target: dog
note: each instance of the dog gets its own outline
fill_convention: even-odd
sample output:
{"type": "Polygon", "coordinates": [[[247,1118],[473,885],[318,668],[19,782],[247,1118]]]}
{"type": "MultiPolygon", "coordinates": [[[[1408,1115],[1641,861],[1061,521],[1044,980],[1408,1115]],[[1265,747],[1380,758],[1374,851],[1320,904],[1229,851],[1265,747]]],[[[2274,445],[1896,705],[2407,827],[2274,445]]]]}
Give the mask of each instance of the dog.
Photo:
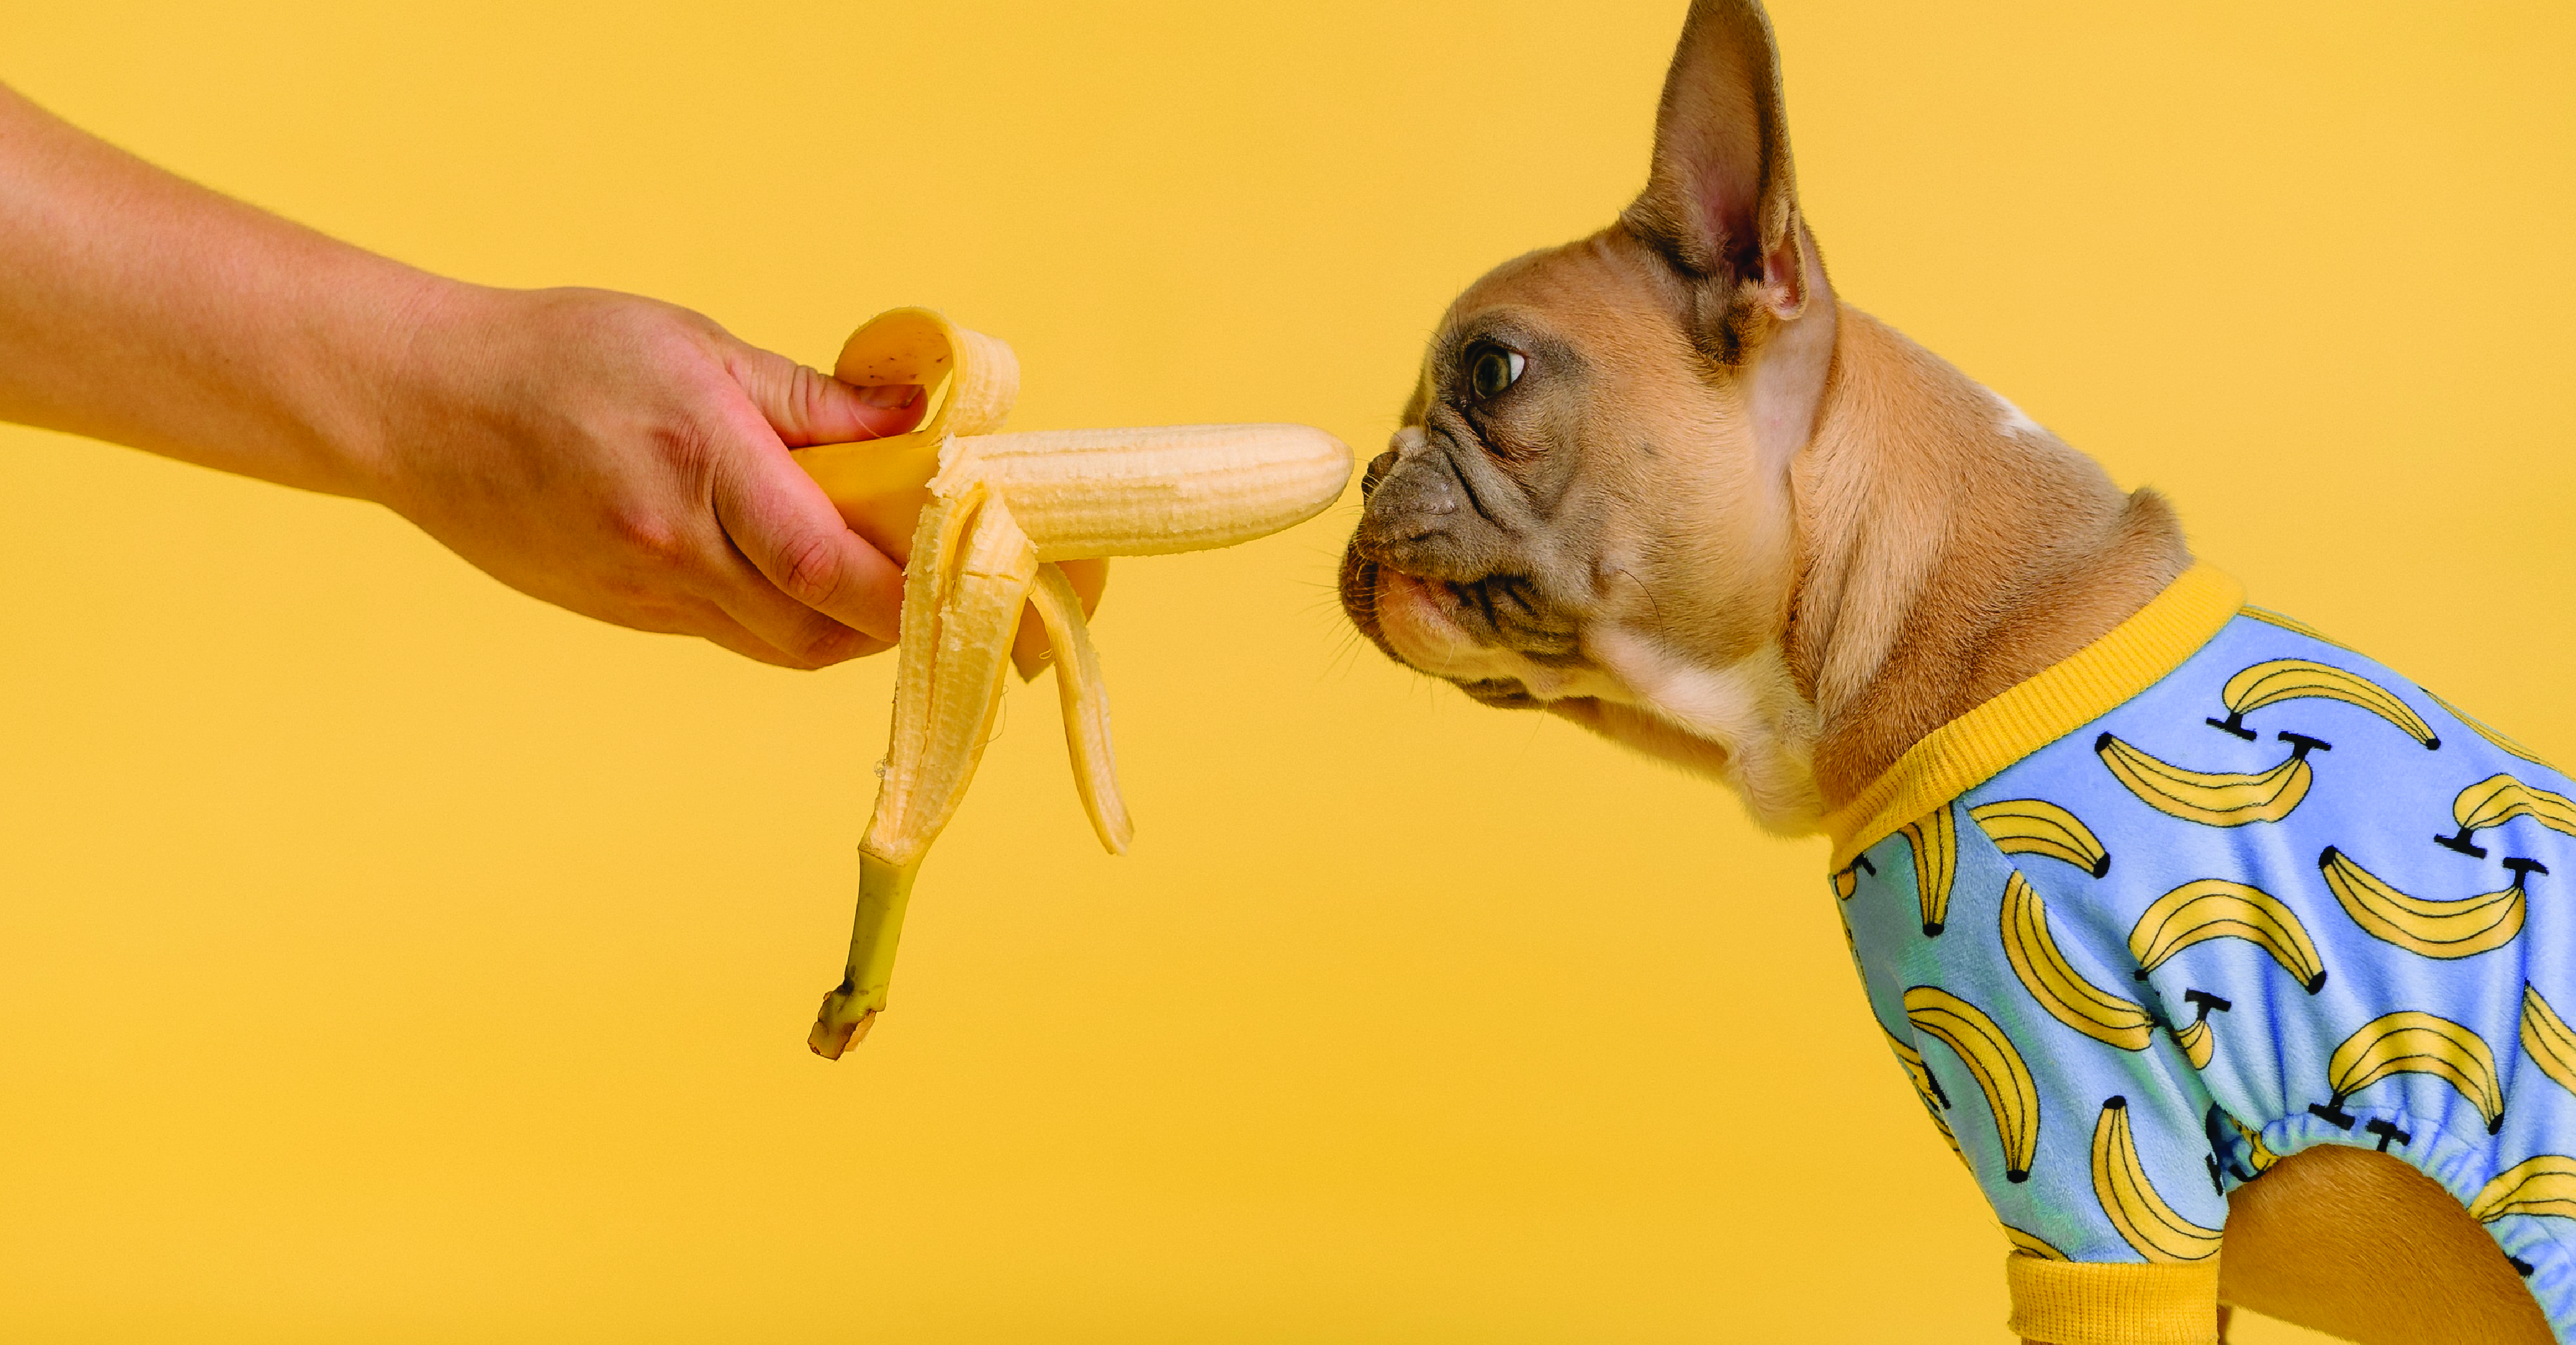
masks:
{"type": "Polygon", "coordinates": [[[1505,263],[1463,292],[1440,323],[1391,446],[1370,464],[1338,587],[1349,619],[1389,656],[1497,708],[1542,710],[1731,786],[1766,830],[1833,837],[1832,886],[1880,1024],[1931,1115],[1998,1207],[2016,1331],[2044,1345],[2223,1340],[2230,1304],[2373,1345],[2576,1337],[2576,1256],[2557,1250],[2576,1196],[2576,1043],[2549,1005],[2554,949],[2576,929],[2527,893],[2553,866],[2576,880],[2576,785],[2465,715],[2295,621],[2240,605],[2233,582],[2193,562],[2171,507],[2151,490],[2132,493],[2003,399],[1835,295],[1797,193],[1774,35],[1757,0],[1694,0],[1662,92],[1647,186],[1614,223],[1592,236],[1505,263]],[[2471,898],[2476,875],[2500,870],[2513,885],[2471,898]]]}

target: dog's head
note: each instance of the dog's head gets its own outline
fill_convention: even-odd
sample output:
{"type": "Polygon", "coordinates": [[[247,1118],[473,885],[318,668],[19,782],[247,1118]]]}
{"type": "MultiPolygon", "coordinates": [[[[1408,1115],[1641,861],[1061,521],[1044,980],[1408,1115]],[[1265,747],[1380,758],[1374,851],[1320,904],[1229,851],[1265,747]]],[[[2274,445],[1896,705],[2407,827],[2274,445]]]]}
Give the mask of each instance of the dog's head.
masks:
{"type": "Polygon", "coordinates": [[[1392,657],[1498,707],[1548,708],[1631,741],[1669,729],[1697,745],[1671,752],[1745,783],[1729,724],[1785,693],[1776,653],[1792,590],[1794,537],[1788,467],[1810,434],[1832,360],[1836,307],[1797,201],[1770,24],[1755,0],[1700,0],[1692,6],[1662,97],[1648,187],[1615,223],[1595,236],[1503,264],[1456,299],[1431,341],[1401,427],[1364,476],[1365,513],[1342,561],[1341,596],[1352,621],[1392,657]]]}

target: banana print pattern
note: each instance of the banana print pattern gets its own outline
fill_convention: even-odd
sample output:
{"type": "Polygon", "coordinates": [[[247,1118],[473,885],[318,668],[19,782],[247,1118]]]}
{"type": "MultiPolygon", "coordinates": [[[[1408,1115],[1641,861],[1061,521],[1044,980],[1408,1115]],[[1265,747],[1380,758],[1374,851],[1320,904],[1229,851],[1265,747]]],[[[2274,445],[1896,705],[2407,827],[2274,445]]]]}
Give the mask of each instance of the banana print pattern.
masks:
{"type": "Polygon", "coordinates": [[[2520,1043],[2525,1054],[2544,1075],[2572,1093],[2576,1093],[2576,1034],[2533,985],[2525,983],[2519,1029],[2520,1043]]]}
{"type": "Polygon", "coordinates": [[[2209,724],[2250,740],[2257,735],[2242,724],[2246,714],[2294,699],[2315,697],[2338,701],[2365,709],[2398,727],[2430,751],[2440,748],[2439,736],[2402,699],[2363,676],[2329,664],[2301,659],[2270,660],[2243,669],[2226,683],[2221,696],[2229,714],[2224,720],[2210,719],[2209,724]]]}
{"type": "Polygon", "coordinates": [[[2279,765],[2262,773],[2209,772],[2187,769],[2159,759],[2105,731],[2096,741],[2096,750],[2113,774],[2143,802],[2171,816],[2216,827],[2234,827],[2260,822],[2277,822],[2290,815],[2305,798],[2315,776],[2308,754],[2330,746],[2316,739],[2285,733],[2278,736],[2291,743],[2291,756],[2279,765]]]}
{"type": "Polygon", "coordinates": [[[2453,816],[2459,830],[2453,835],[2434,837],[2436,843],[2473,858],[2485,858],[2487,850],[2472,843],[2473,832],[2493,828],[2517,818],[2528,817],[2559,834],[2576,836],[2576,802],[2563,795],[2527,786],[2509,774],[2498,774],[2462,790],[2453,803],[2453,816]]]}
{"type": "Polygon", "coordinates": [[[2328,1121],[2349,1126],[2340,1107],[2348,1097],[2386,1079],[2407,1074],[2430,1075],[2443,1081],[2473,1102],[2491,1134],[2501,1129],[2504,1101],[2495,1059],[2484,1041],[2463,1025],[2424,1011],[2402,1010],[2374,1019],[2339,1045],[2328,1063],[2327,1082],[2333,1096],[2327,1104],[2311,1106],[2311,1111],[2328,1121]]]}
{"type": "Polygon", "coordinates": [[[1954,814],[1947,804],[1900,830],[1912,850],[1923,933],[1929,937],[1938,937],[1944,930],[1957,866],[1957,836],[1954,814]]]}
{"type": "Polygon", "coordinates": [[[1994,1118],[2002,1148],[2007,1181],[2017,1184],[2027,1179],[2038,1139],[2041,1120],[2039,1098],[2033,1077],[2022,1055],[1993,1019],[1974,1005],[1934,986],[1917,986],[1904,992],[1905,1014],[1916,1030],[1946,1044],[1967,1065],[1994,1118]]]}
{"type": "Polygon", "coordinates": [[[2050,934],[2044,902],[2020,871],[2012,873],[2002,902],[2001,941],[2007,958],[2024,987],[2053,1017],[2084,1035],[2122,1050],[2143,1051],[2150,1045],[2155,1019],[2143,1006],[2101,990],[2075,969],[2050,934]]]}
{"type": "Polygon", "coordinates": [[[2469,1214],[2483,1224],[2510,1216],[2576,1218],[2576,1158],[2555,1154],[2538,1155],[2504,1171],[2486,1185],[2469,1204],[2469,1214]]]}
{"type": "Polygon", "coordinates": [[[2547,872],[2533,860],[2506,860],[2504,866],[2513,873],[2513,885],[2503,890],[2456,900],[2427,900],[2399,891],[2330,845],[2321,853],[2318,863],[2326,885],[2353,921],[2374,937],[2426,957],[2448,959],[2469,957],[2504,946],[2520,934],[2529,907],[2524,885],[2530,872],[2547,872]]]}
{"type": "Polygon", "coordinates": [[[2328,976],[2313,941],[2297,915],[2285,903],[2248,884],[2222,879],[2202,879],[2176,887],[2147,908],[2129,934],[2128,946],[2143,978],[2183,951],[2211,939],[2241,939],[2261,949],[2312,996],[2322,989],[2328,976]]]}
{"type": "Polygon", "coordinates": [[[1868,839],[1831,880],[1835,904],[1878,1018],[1926,1115],[1976,1178],[2017,1254],[2082,1263],[2204,1261],[2220,1251],[2229,1193],[2302,1149],[2325,1143],[2371,1147],[2426,1170],[2484,1223],[2563,1339],[2576,1343],[2576,1230],[2576,1131],[2576,971],[2576,893],[2561,895],[2554,872],[2576,874],[2576,781],[2387,669],[2276,614],[2246,612],[2126,702],[1981,766],[1985,776],[1911,818],[1868,839]]]}
{"type": "Polygon", "coordinates": [[[2470,714],[2430,691],[2424,691],[2425,697],[2495,747],[2530,764],[2549,769],[2549,763],[2515,739],[2494,728],[2484,720],[2470,714]]]}
{"type": "Polygon", "coordinates": [[[1970,810],[1971,818],[1984,830],[2001,852],[2007,855],[2039,854],[2071,864],[2098,878],[2108,875],[2112,857],[2096,836],[2075,814],[2056,804],[2040,799],[2017,799],[1987,804],[1970,810]]]}
{"type": "Polygon", "coordinates": [[[2220,1230],[2202,1226],[2181,1215],[2160,1195],[2146,1171],[2132,1132],[2126,1097],[2116,1095],[2104,1101],[2093,1133],[2091,1178],[2098,1202],[2127,1243],[2151,1262],[2178,1262],[2204,1259],[2218,1253],[2220,1230]]]}

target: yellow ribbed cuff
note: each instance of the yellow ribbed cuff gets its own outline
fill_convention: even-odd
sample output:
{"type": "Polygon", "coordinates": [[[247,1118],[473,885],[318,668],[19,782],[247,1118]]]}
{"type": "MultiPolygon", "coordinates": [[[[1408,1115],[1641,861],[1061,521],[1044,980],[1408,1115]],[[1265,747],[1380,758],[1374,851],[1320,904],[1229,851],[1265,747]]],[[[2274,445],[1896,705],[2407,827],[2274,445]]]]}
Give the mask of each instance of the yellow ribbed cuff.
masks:
{"type": "Polygon", "coordinates": [[[1862,851],[2028,755],[2135,697],[2197,652],[2238,613],[2244,594],[2236,581],[2211,566],[2197,563],[2145,606],[2096,641],[1926,735],[1881,776],[1826,819],[1823,826],[1835,844],[1828,870],[1840,873],[1862,851]]]}
{"type": "Polygon", "coordinates": [[[2219,1262],[2215,1256],[2192,1262],[2145,1264],[2098,1264],[2050,1260],[2016,1250],[2007,1256],[2006,1277],[2014,1310],[2007,1326],[2026,1340],[2052,1345],[2217,1345],[2219,1262]]]}

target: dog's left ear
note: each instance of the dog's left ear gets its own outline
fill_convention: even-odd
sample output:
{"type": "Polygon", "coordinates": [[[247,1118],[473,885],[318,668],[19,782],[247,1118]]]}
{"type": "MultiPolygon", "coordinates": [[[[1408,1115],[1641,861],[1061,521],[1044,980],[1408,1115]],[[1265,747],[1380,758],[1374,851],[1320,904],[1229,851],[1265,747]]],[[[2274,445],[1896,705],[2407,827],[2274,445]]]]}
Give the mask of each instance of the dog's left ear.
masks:
{"type": "Polygon", "coordinates": [[[1662,92],[1650,179],[1644,192],[1622,217],[1630,229],[1667,259],[1694,293],[1694,339],[1713,359],[1734,364],[1762,317],[1789,322],[1804,312],[1811,291],[1786,126],[1777,48],[1767,16],[1757,0],[1694,0],[1662,92]]]}

